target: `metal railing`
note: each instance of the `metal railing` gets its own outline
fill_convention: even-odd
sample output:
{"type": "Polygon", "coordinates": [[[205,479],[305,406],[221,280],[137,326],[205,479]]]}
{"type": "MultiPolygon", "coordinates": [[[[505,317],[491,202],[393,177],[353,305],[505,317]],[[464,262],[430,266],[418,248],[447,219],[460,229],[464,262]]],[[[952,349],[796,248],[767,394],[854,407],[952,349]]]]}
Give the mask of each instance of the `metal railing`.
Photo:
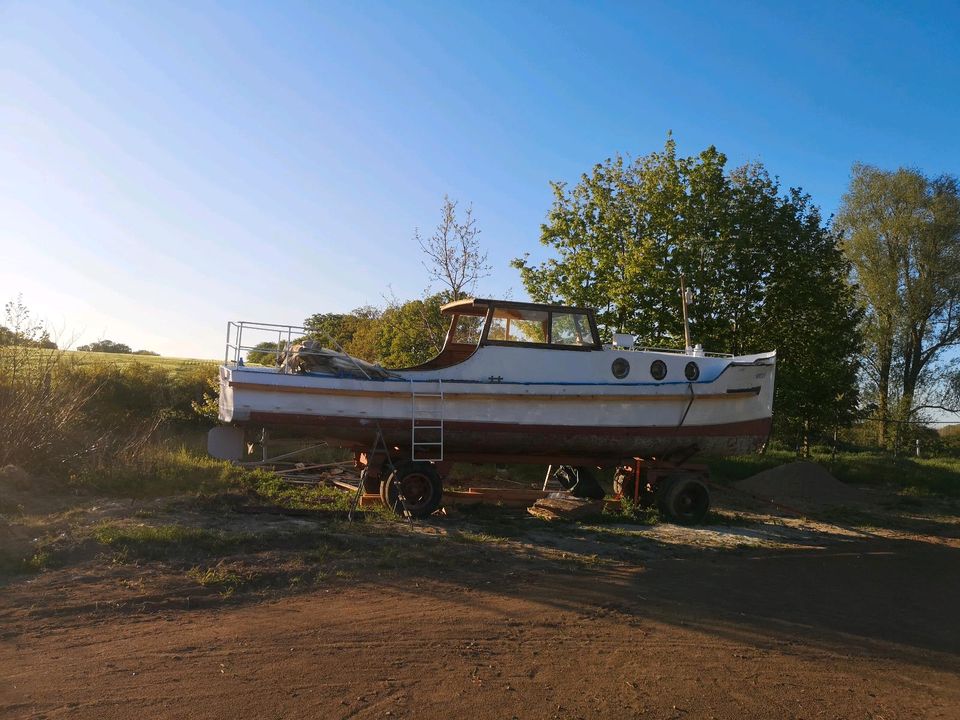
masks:
{"type": "Polygon", "coordinates": [[[287,347],[295,342],[312,334],[303,326],[253,322],[247,321],[228,321],[227,326],[226,343],[224,361],[225,366],[231,364],[243,366],[243,354],[250,352],[269,352],[262,347],[264,343],[269,342],[276,338],[276,353],[280,354],[287,347]],[[250,336],[254,334],[254,341],[250,341],[250,336]],[[246,343],[243,336],[247,337],[246,343]]]}

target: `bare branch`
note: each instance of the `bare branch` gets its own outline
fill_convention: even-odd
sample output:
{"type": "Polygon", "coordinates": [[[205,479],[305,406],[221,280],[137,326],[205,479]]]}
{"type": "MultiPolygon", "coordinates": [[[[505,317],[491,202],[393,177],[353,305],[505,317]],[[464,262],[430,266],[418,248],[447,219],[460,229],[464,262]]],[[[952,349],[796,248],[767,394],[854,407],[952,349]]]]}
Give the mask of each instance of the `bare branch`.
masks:
{"type": "Polygon", "coordinates": [[[432,282],[440,282],[448,291],[452,300],[459,300],[474,290],[479,280],[490,275],[491,269],[487,262],[488,254],[481,248],[478,238],[480,231],[477,227],[472,205],[467,207],[460,221],[457,215],[457,202],[444,195],[440,221],[432,235],[425,239],[416,228],[414,237],[425,257],[422,263],[432,282]]]}

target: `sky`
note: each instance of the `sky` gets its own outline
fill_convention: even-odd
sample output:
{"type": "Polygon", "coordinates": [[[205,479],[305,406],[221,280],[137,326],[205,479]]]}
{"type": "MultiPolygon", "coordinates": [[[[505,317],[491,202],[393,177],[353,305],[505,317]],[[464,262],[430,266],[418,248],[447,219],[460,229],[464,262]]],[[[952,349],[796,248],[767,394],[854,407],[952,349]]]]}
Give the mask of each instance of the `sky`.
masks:
{"type": "Polygon", "coordinates": [[[957,3],[445,2],[60,2],[0,0],[0,303],[19,297],[65,346],[106,338],[173,357],[221,357],[228,319],[298,324],[307,316],[420,296],[429,282],[413,232],[433,230],[445,194],[472,208],[493,268],[479,295],[526,297],[511,259],[526,253],[543,258],[538,231],[551,205],[550,181],[576,182],[581,173],[616,153],[637,157],[662,148],[669,131],[685,155],[715,144],[733,166],[758,160],[787,187],[802,187],[829,217],[837,208],[854,162],[918,168],[929,174],[960,173],[960,9],[957,3]]]}

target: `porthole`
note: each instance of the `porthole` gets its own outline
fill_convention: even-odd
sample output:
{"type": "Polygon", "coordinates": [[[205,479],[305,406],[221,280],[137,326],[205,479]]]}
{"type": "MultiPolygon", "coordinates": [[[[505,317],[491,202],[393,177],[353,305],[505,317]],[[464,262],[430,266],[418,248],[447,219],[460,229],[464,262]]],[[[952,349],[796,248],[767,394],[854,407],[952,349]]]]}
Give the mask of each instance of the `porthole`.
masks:
{"type": "Polygon", "coordinates": [[[691,361],[686,364],[685,369],[685,375],[688,381],[692,382],[697,380],[699,376],[700,372],[699,368],[697,363],[691,361]]]}
{"type": "Polygon", "coordinates": [[[658,359],[652,362],[650,368],[650,373],[653,378],[658,381],[662,380],[666,377],[667,369],[665,362],[658,359]]]}
{"type": "Polygon", "coordinates": [[[613,375],[618,379],[623,379],[629,374],[630,368],[628,361],[623,358],[618,358],[613,361],[611,368],[613,375]]]}

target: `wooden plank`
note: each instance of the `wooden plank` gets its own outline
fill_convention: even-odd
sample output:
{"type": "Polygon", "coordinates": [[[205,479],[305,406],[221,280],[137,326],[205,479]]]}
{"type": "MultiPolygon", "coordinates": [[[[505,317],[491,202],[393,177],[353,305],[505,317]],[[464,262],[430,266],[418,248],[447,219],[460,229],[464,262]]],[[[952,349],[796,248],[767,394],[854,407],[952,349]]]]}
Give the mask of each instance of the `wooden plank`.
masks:
{"type": "Polygon", "coordinates": [[[528,508],[529,513],[542,519],[549,520],[563,519],[570,520],[582,519],[599,515],[606,504],[602,501],[598,501],[575,498],[545,498],[537,501],[532,507],[528,508]]]}
{"type": "Polygon", "coordinates": [[[358,484],[352,484],[348,482],[340,480],[331,480],[330,482],[336,487],[354,492],[357,492],[358,484]]]}

